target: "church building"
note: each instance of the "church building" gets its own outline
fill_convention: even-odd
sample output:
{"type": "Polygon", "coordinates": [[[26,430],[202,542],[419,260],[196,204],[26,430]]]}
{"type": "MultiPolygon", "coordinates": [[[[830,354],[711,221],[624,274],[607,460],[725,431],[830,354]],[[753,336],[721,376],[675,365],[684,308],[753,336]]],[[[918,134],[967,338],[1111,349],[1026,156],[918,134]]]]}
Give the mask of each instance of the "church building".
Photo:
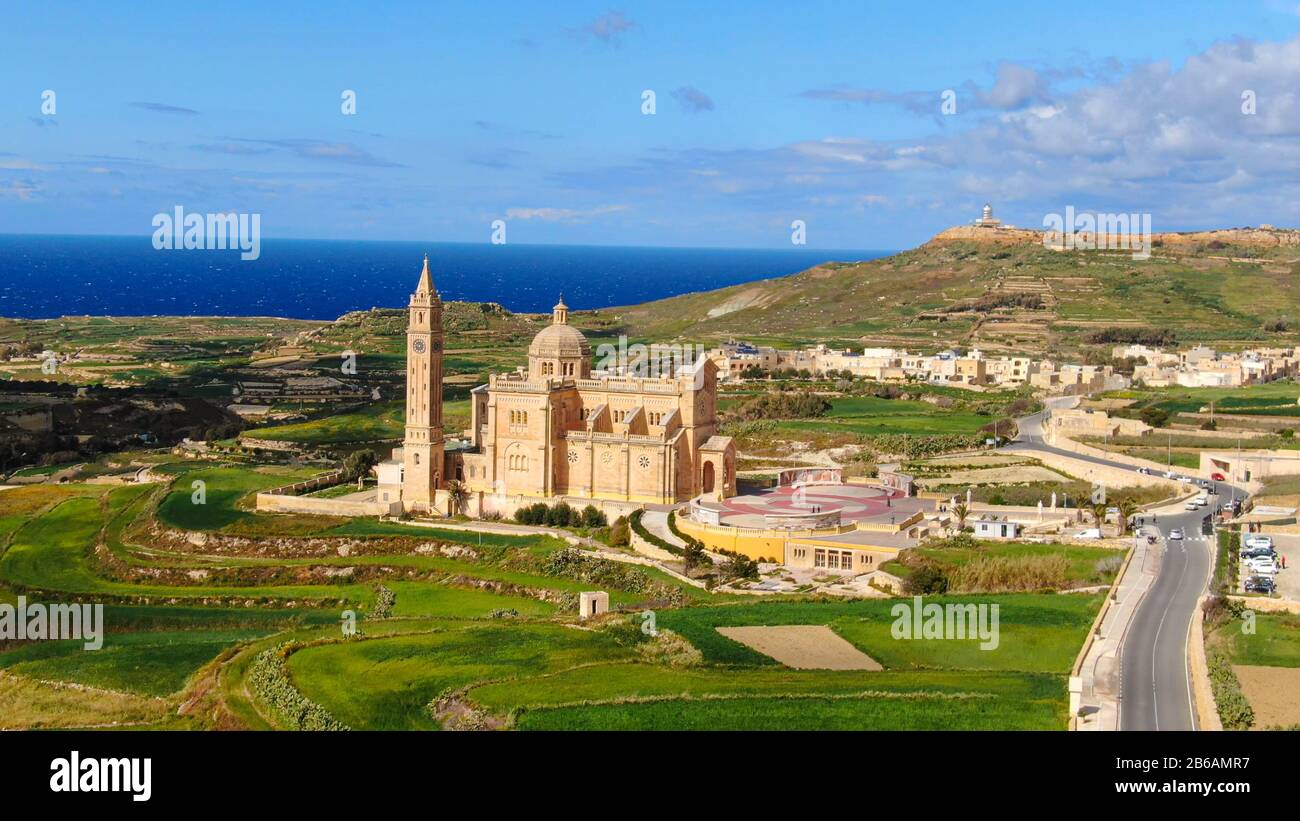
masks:
{"type": "Polygon", "coordinates": [[[716,396],[717,368],[707,357],[674,369],[668,375],[648,378],[592,373],[590,344],[580,330],[568,324],[568,308],[562,300],[553,308],[552,323],[537,334],[528,349],[528,366],[506,374],[493,374],[471,393],[471,426],[461,440],[444,441],[442,422],[442,355],[441,302],[432,282],[427,259],[409,306],[405,441],[392,458],[378,466],[380,501],[400,501],[408,513],[449,514],[447,484],[456,480],[469,494],[461,512],[479,516],[495,512],[507,517],[520,507],[541,500],[591,502],[620,514],[645,504],[671,504],[703,495],[721,499],[735,494],[736,450],[731,438],[717,434],[716,396]]]}

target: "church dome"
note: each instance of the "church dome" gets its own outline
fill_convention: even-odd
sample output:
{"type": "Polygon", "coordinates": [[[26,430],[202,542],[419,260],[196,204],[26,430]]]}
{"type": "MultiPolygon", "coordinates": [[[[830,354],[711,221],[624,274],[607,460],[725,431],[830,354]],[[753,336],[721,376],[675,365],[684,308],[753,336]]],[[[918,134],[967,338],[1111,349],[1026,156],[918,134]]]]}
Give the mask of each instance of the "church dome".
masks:
{"type": "Polygon", "coordinates": [[[590,345],[585,337],[578,329],[566,324],[552,324],[540,331],[533,340],[529,348],[529,357],[554,358],[571,358],[576,357],[589,358],[591,350],[590,345]]]}
{"type": "Polygon", "coordinates": [[[568,324],[568,308],[562,298],[554,308],[552,324],[540,331],[534,338],[529,348],[530,374],[532,378],[557,376],[588,378],[590,369],[591,348],[584,335],[577,329],[568,324]]]}

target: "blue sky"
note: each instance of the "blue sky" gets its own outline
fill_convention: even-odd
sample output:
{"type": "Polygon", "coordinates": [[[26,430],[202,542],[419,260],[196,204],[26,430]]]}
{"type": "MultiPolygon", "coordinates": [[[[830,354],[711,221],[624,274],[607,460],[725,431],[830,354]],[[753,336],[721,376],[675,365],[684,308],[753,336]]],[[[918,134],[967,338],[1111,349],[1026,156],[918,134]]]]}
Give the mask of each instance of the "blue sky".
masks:
{"type": "Polygon", "coordinates": [[[1045,213],[1075,209],[1152,213],[1155,231],[1262,223],[1300,224],[1300,17],[1295,4],[1269,2],[909,3],[881,2],[660,2],[647,3],[35,3],[7,4],[0,61],[0,232],[149,234],[154,213],[186,210],[260,212],[264,236],[487,242],[492,220],[505,219],[510,242],[789,248],[791,220],[805,221],[809,247],[901,249],[973,216],[987,199],[1008,222],[1039,228],[1045,213]],[[357,94],[356,115],[339,110],[346,88],[357,94]],[[656,92],[656,114],[642,115],[642,91],[656,92]],[[956,93],[956,115],[939,111],[945,89],[956,93]],[[56,114],[42,115],[42,91],[55,91],[56,114]],[[1241,93],[1255,92],[1257,113],[1242,114],[1241,93]]]}

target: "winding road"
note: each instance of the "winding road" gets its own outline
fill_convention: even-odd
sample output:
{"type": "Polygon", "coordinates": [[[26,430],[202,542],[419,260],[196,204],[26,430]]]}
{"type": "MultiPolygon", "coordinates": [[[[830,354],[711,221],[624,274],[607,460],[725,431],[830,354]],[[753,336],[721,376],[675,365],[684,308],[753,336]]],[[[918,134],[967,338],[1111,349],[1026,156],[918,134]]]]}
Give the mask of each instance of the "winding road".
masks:
{"type": "MultiPolygon", "coordinates": [[[[1233,496],[1243,500],[1247,493],[1219,482],[1219,495],[1210,497],[1211,506],[1197,511],[1183,511],[1139,517],[1144,533],[1158,536],[1163,548],[1158,554],[1158,575],[1140,603],[1124,637],[1121,652],[1120,730],[1197,730],[1192,698],[1187,643],[1198,600],[1207,592],[1215,542],[1213,535],[1202,535],[1202,522],[1214,508],[1233,496]],[[1172,531],[1181,530],[1183,539],[1170,539],[1172,531]]],[[[1003,449],[1018,452],[1044,452],[1131,471],[1136,469],[1130,464],[1063,450],[1045,444],[1042,433],[1045,410],[1019,420],[1020,438],[1003,449]]],[[[1049,407],[1070,407],[1076,400],[1072,397],[1048,400],[1049,407]]]]}

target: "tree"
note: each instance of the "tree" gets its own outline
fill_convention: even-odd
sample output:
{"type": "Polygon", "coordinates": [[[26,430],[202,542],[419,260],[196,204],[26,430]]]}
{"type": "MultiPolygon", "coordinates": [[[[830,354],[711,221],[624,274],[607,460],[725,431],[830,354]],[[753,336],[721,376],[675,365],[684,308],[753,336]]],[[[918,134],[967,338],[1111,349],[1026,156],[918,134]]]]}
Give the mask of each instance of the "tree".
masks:
{"type": "Polygon", "coordinates": [[[970,513],[968,505],[964,502],[960,502],[953,507],[952,511],[958,522],[958,531],[963,531],[966,525],[966,521],[970,513]]]}
{"type": "Polygon", "coordinates": [[[1120,536],[1126,534],[1130,529],[1133,517],[1139,512],[1140,507],[1136,501],[1131,498],[1126,497],[1119,500],[1118,504],[1120,536]]]}
{"type": "Polygon", "coordinates": [[[1169,415],[1165,410],[1153,406],[1144,408],[1140,411],[1139,416],[1142,421],[1152,427],[1163,427],[1168,421],[1169,415]]]}
{"type": "Polygon", "coordinates": [[[371,469],[378,464],[378,458],[373,450],[366,449],[353,452],[346,457],[342,468],[345,480],[354,481],[369,474],[371,469]]]}
{"type": "Polygon", "coordinates": [[[448,505],[449,507],[448,516],[455,516],[460,513],[469,498],[470,493],[466,485],[461,480],[452,480],[447,484],[448,505]]]}
{"type": "Polygon", "coordinates": [[[1107,507],[1104,503],[1091,504],[1090,511],[1098,528],[1102,526],[1106,515],[1107,507]]]}

